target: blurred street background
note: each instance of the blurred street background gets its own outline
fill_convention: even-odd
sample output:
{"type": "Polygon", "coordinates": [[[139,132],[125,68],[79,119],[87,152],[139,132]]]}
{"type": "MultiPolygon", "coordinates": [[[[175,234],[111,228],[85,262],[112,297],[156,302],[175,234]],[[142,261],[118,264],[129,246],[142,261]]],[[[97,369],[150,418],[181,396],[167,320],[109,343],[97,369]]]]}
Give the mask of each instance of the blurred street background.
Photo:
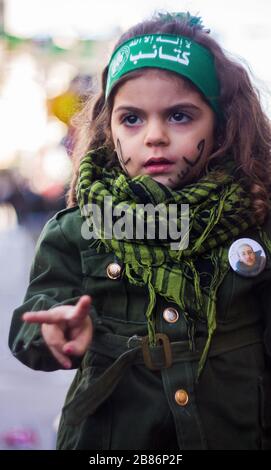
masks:
{"type": "Polygon", "coordinates": [[[156,10],[187,11],[202,16],[204,25],[211,28],[212,33],[226,49],[245,63],[261,93],[263,106],[271,117],[271,68],[269,59],[271,46],[271,0],[223,0],[219,2],[212,0],[146,0],[127,1],[122,0],[0,0],[0,254],[0,449],[54,449],[58,416],[64,401],[65,394],[73,376],[74,371],[59,371],[51,373],[35,372],[22,365],[12,357],[7,345],[8,333],[13,309],[22,303],[27,284],[36,241],[45,222],[55,213],[65,207],[65,195],[71,172],[71,155],[74,144],[74,131],[71,119],[81,108],[87,98],[99,90],[99,75],[106,64],[114,44],[120,33],[137,22],[147,18],[156,10]]]}

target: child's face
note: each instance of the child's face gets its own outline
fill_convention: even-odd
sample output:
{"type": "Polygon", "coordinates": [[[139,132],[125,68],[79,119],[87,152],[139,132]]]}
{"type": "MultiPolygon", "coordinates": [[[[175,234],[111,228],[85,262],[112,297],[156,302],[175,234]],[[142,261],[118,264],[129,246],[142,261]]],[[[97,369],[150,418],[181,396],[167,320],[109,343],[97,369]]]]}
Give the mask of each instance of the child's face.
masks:
{"type": "Polygon", "coordinates": [[[142,75],[133,78],[124,83],[117,91],[114,100],[111,119],[111,130],[113,139],[122,167],[132,177],[139,175],[149,175],[155,180],[171,188],[180,187],[198,178],[205,162],[213,150],[215,118],[214,113],[198,92],[190,88],[187,82],[173,74],[155,69],[143,70],[142,75]]]}

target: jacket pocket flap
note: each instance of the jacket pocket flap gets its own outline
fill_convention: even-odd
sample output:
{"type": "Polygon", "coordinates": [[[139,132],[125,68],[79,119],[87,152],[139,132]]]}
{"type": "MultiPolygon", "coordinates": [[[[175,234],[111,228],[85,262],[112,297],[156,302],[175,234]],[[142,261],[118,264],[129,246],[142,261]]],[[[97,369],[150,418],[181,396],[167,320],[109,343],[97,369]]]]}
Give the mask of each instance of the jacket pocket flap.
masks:
{"type": "Polygon", "coordinates": [[[107,278],[107,273],[106,271],[109,264],[115,262],[114,252],[106,253],[98,253],[92,249],[81,252],[82,267],[83,274],[87,276],[95,277],[100,278],[107,278]]]}

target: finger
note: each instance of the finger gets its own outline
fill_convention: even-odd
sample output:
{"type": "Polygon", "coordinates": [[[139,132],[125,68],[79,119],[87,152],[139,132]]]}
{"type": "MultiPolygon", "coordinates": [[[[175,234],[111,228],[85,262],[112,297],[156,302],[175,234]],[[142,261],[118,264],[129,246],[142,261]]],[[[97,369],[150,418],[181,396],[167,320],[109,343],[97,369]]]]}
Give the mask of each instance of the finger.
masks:
{"type": "Polygon", "coordinates": [[[70,341],[66,342],[66,343],[63,347],[63,353],[70,355],[73,355],[80,356],[84,354],[89,346],[91,342],[93,333],[93,329],[91,324],[89,324],[76,338],[70,341]]]}
{"type": "Polygon", "coordinates": [[[41,332],[44,339],[47,345],[51,352],[61,365],[65,368],[71,368],[71,363],[70,358],[63,353],[63,347],[66,343],[66,340],[64,336],[64,332],[56,325],[49,325],[45,323],[41,325],[41,332]]]}
{"type": "Polygon", "coordinates": [[[23,321],[25,321],[29,323],[43,323],[52,324],[59,323],[63,321],[65,321],[67,314],[67,310],[70,315],[70,310],[74,308],[75,307],[67,306],[60,306],[62,307],[57,307],[51,310],[44,310],[33,312],[28,312],[24,313],[22,317],[23,321]]]}
{"type": "Polygon", "coordinates": [[[69,313],[69,318],[65,317],[69,320],[69,323],[71,327],[75,326],[84,320],[84,319],[89,313],[89,311],[92,300],[90,296],[85,295],[80,298],[75,307],[74,311],[70,314],[69,313]]]}
{"type": "Polygon", "coordinates": [[[71,368],[72,364],[71,359],[66,355],[61,352],[56,348],[54,347],[50,347],[50,349],[52,353],[59,363],[66,369],[67,369],[71,368]]]}
{"type": "Polygon", "coordinates": [[[48,314],[48,311],[38,311],[36,312],[27,312],[23,314],[22,319],[24,321],[30,323],[55,323],[55,318],[54,320],[51,314],[48,314]]]}

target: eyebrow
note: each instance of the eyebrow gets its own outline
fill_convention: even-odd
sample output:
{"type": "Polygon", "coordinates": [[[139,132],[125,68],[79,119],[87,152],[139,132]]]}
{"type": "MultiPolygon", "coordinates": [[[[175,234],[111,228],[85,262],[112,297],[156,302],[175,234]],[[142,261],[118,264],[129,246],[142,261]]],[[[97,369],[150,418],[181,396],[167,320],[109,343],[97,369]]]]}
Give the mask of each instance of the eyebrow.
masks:
{"type": "MultiPolygon", "coordinates": [[[[180,109],[194,111],[200,111],[199,107],[189,102],[180,102],[182,103],[177,103],[172,106],[169,107],[162,110],[165,114],[169,113],[170,112],[179,111],[180,109]]],[[[123,105],[118,107],[114,110],[114,114],[115,113],[123,111],[127,111],[137,113],[141,113],[145,111],[140,108],[128,105],[123,105]]]]}

